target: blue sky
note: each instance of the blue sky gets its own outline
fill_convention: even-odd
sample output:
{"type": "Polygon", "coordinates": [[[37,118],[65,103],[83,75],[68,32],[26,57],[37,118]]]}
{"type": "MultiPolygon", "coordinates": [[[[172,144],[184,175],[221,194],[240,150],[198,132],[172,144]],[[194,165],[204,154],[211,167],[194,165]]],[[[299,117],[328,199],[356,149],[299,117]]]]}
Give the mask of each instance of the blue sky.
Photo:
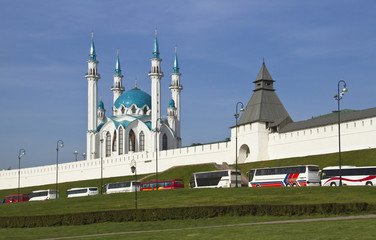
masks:
{"type": "Polygon", "coordinates": [[[66,145],[59,153],[59,162],[73,161],[75,149],[81,154],[86,151],[87,109],[87,81],[84,76],[87,70],[91,31],[94,31],[99,73],[102,77],[99,81],[99,94],[103,99],[108,116],[111,114],[113,73],[118,47],[124,76],[123,83],[127,91],[133,88],[136,77],[140,88],[150,94],[150,80],[148,76],[153,47],[154,29],[158,27],[158,38],[164,76],[162,80],[162,99],[165,116],[170,95],[169,87],[174,57],[174,47],[178,45],[178,53],[182,86],[182,131],[183,145],[223,140],[231,135],[229,127],[235,124],[234,114],[236,102],[241,101],[246,105],[251,96],[254,88],[253,84],[264,58],[269,71],[276,82],[274,86],[279,97],[294,121],[304,120],[336,110],[337,104],[333,97],[337,90],[337,82],[341,79],[346,80],[349,91],[341,102],[342,108],[361,109],[375,107],[376,21],[375,13],[376,1],[360,1],[341,0],[323,1],[281,1],[277,0],[261,1],[239,0],[167,1],[50,1],[2,0],[0,11],[0,127],[0,169],[18,168],[18,150],[25,147],[27,154],[22,160],[21,166],[26,167],[54,164],[56,160],[56,143],[60,138],[66,145]]]}

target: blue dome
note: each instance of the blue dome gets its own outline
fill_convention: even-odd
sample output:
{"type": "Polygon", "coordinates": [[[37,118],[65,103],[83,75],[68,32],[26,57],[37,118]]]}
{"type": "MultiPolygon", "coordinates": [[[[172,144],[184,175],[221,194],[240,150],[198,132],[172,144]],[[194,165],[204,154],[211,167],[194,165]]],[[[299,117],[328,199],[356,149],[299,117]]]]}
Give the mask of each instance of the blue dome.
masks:
{"type": "Polygon", "coordinates": [[[175,102],[172,98],[169,102],[169,108],[175,108],[175,102]]]}
{"type": "Polygon", "coordinates": [[[150,109],[151,107],[151,96],[147,93],[137,88],[135,88],[131,90],[124,93],[116,100],[114,104],[115,108],[119,109],[121,105],[123,105],[127,108],[131,107],[134,103],[138,108],[143,108],[146,104],[150,109]]]}
{"type": "Polygon", "coordinates": [[[98,104],[97,110],[98,109],[104,109],[104,104],[102,100],[100,100],[98,104]]]}

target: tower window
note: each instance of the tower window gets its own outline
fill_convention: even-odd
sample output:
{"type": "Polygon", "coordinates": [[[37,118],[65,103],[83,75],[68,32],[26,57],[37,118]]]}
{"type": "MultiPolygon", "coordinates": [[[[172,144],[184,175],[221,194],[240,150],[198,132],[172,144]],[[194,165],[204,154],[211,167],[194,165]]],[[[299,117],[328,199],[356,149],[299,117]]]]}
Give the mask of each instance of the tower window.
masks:
{"type": "Polygon", "coordinates": [[[139,151],[144,151],[145,149],[145,136],[142,130],[139,137],[139,151]]]}
{"type": "Polygon", "coordinates": [[[134,130],[130,130],[129,135],[129,150],[130,152],[135,151],[135,135],[133,131],[134,130]]]}
{"type": "Polygon", "coordinates": [[[123,153],[123,129],[121,126],[119,129],[119,155],[122,155],[123,153]]]}
{"type": "Polygon", "coordinates": [[[166,134],[163,134],[162,141],[162,150],[167,150],[168,145],[168,141],[167,136],[166,134]]]}
{"type": "Polygon", "coordinates": [[[111,136],[109,132],[107,132],[106,137],[106,157],[110,157],[111,155],[111,136]]]}
{"type": "Polygon", "coordinates": [[[112,147],[112,151],[115,152],[117,151],[117,138],[116,140],[117,137],[116,130],[114,130],[112,147]]]}

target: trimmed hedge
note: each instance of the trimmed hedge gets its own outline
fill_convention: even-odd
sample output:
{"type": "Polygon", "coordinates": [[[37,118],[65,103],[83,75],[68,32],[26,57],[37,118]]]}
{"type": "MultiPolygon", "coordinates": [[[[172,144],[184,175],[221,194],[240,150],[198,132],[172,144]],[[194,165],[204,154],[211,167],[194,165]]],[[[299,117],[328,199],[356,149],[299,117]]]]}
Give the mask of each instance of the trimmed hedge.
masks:
{"type": "Polygon", "coordinates": [[[96,223],[109,222],[140,221],[180,220],[185,219],[211,218],[221,216],[245,216],[249,215],[258,216],[262,216],[266,215],[271,216],[296,216],[316,214],[357,214],[376,210],[375,206],[367,203],[330,203],[326,204],[285,205],[240,205],[218,206],[183,207],[171,208],[143,209],[134,209],[107,211],[76,213],[57,215],[32,216],[0,217],[0,228],[45,227],[67,225],[80,225],[96,223]]]}

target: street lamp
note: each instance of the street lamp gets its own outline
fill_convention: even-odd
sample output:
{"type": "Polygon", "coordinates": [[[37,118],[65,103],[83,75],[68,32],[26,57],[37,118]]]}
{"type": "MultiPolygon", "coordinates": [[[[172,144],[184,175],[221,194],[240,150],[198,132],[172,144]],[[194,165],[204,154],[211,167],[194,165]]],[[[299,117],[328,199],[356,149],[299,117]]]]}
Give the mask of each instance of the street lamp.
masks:
{"type": "Polygon", "coordinates": [[[83,160],[86,160],[86,153],[83,153],[82,156],[83,156],[83,160]]]}
{"type": "Polygon", "coordinates": [[[237,131],[239,114],[238,109],[239,103],[241,106],[240,111],[242,112],[244,111],[244,107],[243,103],[239,101],[238,103],[237,101],[236,108],[236,114],[235,112],[234,116],[236,120],[236,129],[235,127],[236,136],[235,140],[236,144],[236,150],[235,148],[236,156],[236,189],[238,186],[238,158],[237,154],[238,150],[237,142],[238,144],[237,135],[237,131]]]}
{"type": "Polygon", "coordinates": [[[104,139],[102,137],[100,140],[100,147],[101,163],[101,194],[103,194],[103,143],[104,139]]]}
{"type": "Polygon", "coordinates": [[[79,154],[78,151],[74,151],[74,153],[73,153],[75,156],[75,161],[77,161],[77,155],[79,154]]]}
{"type": "Polygon", "coordinates": [[[158,190],[158,145],[159,145],[157,140],[157,136],[160,131],[161,131],[158,127],[158,120],[161,120],[161,118],[158,118],[156,121],[156,127],[154,131],[155,133],[155,144],[156,160],[156,190],[158,190]]]}
{"type": "Polygon", "coordinates": [[[60,149],[64,147],[64,144],[62,140],[58,140],[57,143],[56,152],[57,150],[56,166],[56,199],[58,195],[58,157],[59,147],[60,149]]]}
{"type": "MultiPolygon", "coordinates": [[[[136,166],[136,162],[137,161],[133,160],[131,162],[131,170],[133,174],[134,172],[135,176],[135,209],[137,209],[137,193],[138,189],[137,176],[136,166]]],[[[133,184],[132,185],[133,187],[133,184]]]]}
{"type": "Polygon", "coordinates": [[[338,135],[339,153],[339,186],[342,186],[342,177],[341,158],[341,148],[340,129],[340,101],[342,98],[342,97],[348,90],[346,87],[346,83],[344,80],[340,80],[338,83],[338,90],[336,95],[334,95],[335,100],[339,101],[338,102],[338,135]],[[340,90],[340,86],[342,82],[343,86],[341,93],[340,90]]]}
{"type": "Polygon", "coordinates": [[[20,163],[21,157],[25,155],[26,153],[25,149],[20,149],[19,152],[18,156],[19,164],[18,179],[18,196],[17,198],[19,203],[20,198],[19,200],[20,196],[20,163]]]}

